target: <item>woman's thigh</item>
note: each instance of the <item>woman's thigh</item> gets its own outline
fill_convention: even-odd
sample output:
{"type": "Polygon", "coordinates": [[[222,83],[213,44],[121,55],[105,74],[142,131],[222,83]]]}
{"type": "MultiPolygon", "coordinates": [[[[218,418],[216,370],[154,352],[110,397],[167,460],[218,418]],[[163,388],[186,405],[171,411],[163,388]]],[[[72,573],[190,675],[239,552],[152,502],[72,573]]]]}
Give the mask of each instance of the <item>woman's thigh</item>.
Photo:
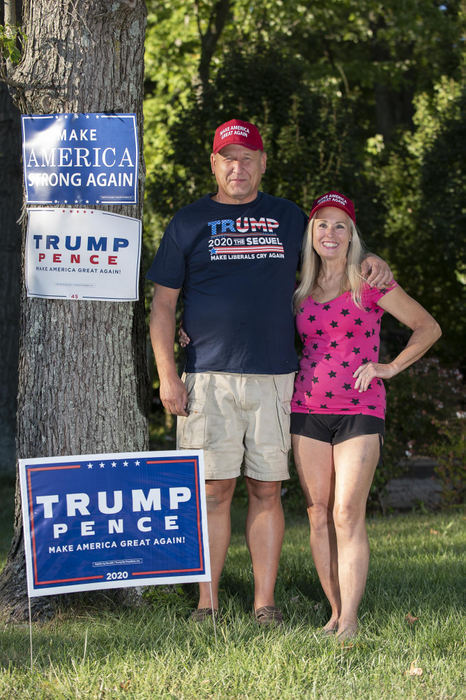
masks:
{"type": "Polygon", "coordinates": [[[365,506],[380,454],[380,439],[378,434],[370,434],[357,436],[333,446],[333,454],[335,474],[335,504],[366,509],[365,506]]]}
{"type": "Polygon", "coordinates": [[[317,504],[326,504],[333,503],[334,477],[333,452],[333,446],[329,443],[299,435],[292,435],[292,442],[294,458],[301,486],[305,496],[308,507],[317,504]]]}

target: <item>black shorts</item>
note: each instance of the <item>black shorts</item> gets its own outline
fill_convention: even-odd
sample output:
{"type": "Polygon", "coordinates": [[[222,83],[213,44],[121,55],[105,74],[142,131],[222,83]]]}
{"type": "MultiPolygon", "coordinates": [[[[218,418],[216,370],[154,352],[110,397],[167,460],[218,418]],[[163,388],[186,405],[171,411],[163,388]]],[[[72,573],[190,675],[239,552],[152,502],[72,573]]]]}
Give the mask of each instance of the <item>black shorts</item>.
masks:
{"type": "Polygon", "coordinates": [[[382,439],[385,432],[385,421],[377,417],[360,414],[355,415],[323,414],[291,413],[290,433],[333,444],[337,444],[357,436],[371,434],[378,434],[382,439]]]}

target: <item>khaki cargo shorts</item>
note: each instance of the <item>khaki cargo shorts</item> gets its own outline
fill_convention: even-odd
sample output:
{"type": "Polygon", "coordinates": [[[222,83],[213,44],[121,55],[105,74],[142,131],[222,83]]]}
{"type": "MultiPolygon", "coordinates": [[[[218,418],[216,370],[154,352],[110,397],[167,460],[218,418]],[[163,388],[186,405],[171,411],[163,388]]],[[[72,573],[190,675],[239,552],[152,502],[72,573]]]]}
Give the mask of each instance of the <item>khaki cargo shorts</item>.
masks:
{"type": "Polygon", "coordinates": [[[228,479],[238,477],[244,464],[244,475],[262,481],[279,481],[289,478],[288,463],[288,454],[290,447],[290,402],[293,390],[294,373],[273,375],[237,374],[217,372],[189,373],[183,376],[188,393],[188,417],[177,417],[177,449],[204,449],[205,479],[228,479]]]}

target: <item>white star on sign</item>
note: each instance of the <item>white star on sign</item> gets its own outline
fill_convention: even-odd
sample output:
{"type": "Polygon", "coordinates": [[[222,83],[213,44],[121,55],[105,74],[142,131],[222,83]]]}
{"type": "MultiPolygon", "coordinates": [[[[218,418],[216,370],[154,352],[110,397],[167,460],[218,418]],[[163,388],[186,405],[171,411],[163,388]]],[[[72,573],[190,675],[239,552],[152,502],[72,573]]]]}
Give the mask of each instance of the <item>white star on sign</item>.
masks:
{"type": "Polygon", "coordinates": [[[105,464],[102,462],[99,464],[100,468],[104,468],[105,464]]]}
{"type": "Polygon", "coordinates": [[[93,468],[93,464],[89,462],[87,465],[88,467],[88,469],[92,469],[93,468]]]}

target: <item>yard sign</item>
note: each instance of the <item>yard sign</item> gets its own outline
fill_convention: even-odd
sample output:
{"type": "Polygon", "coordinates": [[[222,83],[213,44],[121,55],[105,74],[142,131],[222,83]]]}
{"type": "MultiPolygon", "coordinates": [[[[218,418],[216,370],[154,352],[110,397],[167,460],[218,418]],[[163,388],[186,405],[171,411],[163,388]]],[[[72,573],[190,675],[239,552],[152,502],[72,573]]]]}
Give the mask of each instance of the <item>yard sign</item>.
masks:
{"type": "Polygon", "coordinates": [[[211,581],[205,502],[203,451],[169,451],[162,452],[122,453],[27,459],[19,460],[28,591],[30,597],[99,589],[203,581],[211,581]]]}

